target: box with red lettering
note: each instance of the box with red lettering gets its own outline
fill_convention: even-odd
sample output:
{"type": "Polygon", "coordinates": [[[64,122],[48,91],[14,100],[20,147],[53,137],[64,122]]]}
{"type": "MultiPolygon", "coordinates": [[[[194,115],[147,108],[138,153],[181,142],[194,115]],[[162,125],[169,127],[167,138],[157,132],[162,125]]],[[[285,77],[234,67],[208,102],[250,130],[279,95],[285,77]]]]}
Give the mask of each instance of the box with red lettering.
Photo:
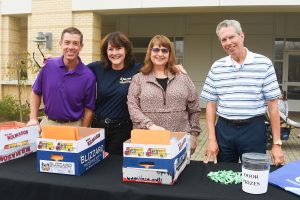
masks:
{"type": "Polygon", "coordinates": [[[14,159],[22,157],[36,151],[36,141],[39,136],[39,133],[40,129],[38,125],[34,126],[30,126],[28,127],[23,123],[15,121],[10,121],[12,122],[8,122],[0,123],[0,163],[1,163],[14,159]]]}

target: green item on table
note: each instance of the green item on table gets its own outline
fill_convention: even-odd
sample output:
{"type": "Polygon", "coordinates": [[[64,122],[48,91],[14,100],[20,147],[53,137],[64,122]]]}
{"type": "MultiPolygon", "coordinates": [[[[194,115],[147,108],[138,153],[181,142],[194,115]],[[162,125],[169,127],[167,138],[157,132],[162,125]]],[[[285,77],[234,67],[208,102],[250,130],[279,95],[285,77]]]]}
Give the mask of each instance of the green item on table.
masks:
{"type": "Polygon", "coordinates": [[[230,184],[240,184],[242,181],[242,172],[234,172],[231,170],[228,171],[224,170],[220,170],[222,171],[213,172],[209,172],[207,176],[210,179],[215,182],[225,184],[225,185],[230,184]]]}

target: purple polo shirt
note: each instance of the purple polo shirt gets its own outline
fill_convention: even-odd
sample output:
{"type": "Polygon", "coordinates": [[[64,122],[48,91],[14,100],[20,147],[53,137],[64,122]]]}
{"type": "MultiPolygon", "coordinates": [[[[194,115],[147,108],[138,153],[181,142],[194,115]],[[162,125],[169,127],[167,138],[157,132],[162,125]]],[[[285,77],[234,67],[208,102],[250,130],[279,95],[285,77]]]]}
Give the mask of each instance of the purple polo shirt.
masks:
{"type": "Polygon", "coordinates": [[[66,67],[63,62],[63,57],[59,57],[57,58],[49,59],[44,67],[40,71],[36,80],[33,86],[33,92],[38,95],[42,95],[44,104],[45,106],[44,111],[47,116],[51,119],[60,120],[77,120],[83,117],[84,112],[84,108],[95,109],[95,95],[96,87],[95,76],[89,68],[85,66],[79,57],[79,63],[73,70],[69,71],[66,67]]]}

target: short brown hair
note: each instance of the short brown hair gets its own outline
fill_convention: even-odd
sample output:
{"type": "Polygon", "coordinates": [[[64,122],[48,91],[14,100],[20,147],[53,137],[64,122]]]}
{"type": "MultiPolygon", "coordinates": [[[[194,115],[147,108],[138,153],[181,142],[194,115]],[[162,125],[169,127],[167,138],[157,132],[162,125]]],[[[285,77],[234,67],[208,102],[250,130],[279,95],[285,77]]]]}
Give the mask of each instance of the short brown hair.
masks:
{"type": "Polygon", "coordinates": [[[61,41],[62,43],[63,39],[65,33],[76,34],[80,35],[80,44],[84,43],[83,42],[83,33],[82,35],[81,31],[74,27],[71,27],[64,29],[61,34],[61,41]]]}
{"type": "Polygon", "coordinates": [[[107,49],[109,44],[113,46],[114,47],[124,47],[125,49],[125,54],[124,67],[125,69],[128,68],[132,67],[135,63],[135,59],[133,53],[133,48],[132,44],[125,34],[122,33],[118,31],[117,32],[113,32],[106,35],[101,42],[100,52],[101,60],[105,68],[111,68],[112,63],[111,62],[108,57],[107,53],[107,49]]]}
{"type": "Polygon", "coordinates": [[[149,43],[146,55],[144,62],[144,66],[142,67],[140,71],[144,74],[148,74],[152,72],[153,70],[153,64],[151,60],[151,53],[152,49],[155,44],[159,44],[159,46],[161,46],[165,47],[169,49],[169,58],[166,67],[167,70],[173,74],[174,74],[178,71],[176,68],[176,59],[174,47],[169,38],[163,35],[157,35],[153,37],[149,43]]]}

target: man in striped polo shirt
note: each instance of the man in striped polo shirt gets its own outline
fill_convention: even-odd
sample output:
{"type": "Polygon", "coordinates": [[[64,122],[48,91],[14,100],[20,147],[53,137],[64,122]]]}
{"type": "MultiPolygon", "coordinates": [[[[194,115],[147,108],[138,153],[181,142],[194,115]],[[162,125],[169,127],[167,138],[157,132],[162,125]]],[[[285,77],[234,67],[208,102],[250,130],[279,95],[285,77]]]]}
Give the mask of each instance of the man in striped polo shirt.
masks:
{"type": "Polygon", "coordinates": [[[281,95],[274,68],[271,61],[266,57],[252,52],[244,47],[244,40],[245,36],[239,22],[235,20],[224,20],[217,25],[216,32],[218,37],[224,50],[228,53],[228,56],[216,61],[212,66],[207,76],[201,95],[201,97],[207,101],[206,112],[206,120],[208,131],[208,144],[204,161],[206,164],[212,157],[214,162],[238,162],[242,154],[248,152],[266,153],[266,129],[264,119],[264,115],[268,109],[270,117],[273,136],[272,156],[272,160],[275,165],[279,165],[284,163],[284,156],[281,147],[282,143],[280,139],[280,123],[277,100],[281,95]],[[218,121],[215,125],[216,115],[218,115],[218,121]]]}

